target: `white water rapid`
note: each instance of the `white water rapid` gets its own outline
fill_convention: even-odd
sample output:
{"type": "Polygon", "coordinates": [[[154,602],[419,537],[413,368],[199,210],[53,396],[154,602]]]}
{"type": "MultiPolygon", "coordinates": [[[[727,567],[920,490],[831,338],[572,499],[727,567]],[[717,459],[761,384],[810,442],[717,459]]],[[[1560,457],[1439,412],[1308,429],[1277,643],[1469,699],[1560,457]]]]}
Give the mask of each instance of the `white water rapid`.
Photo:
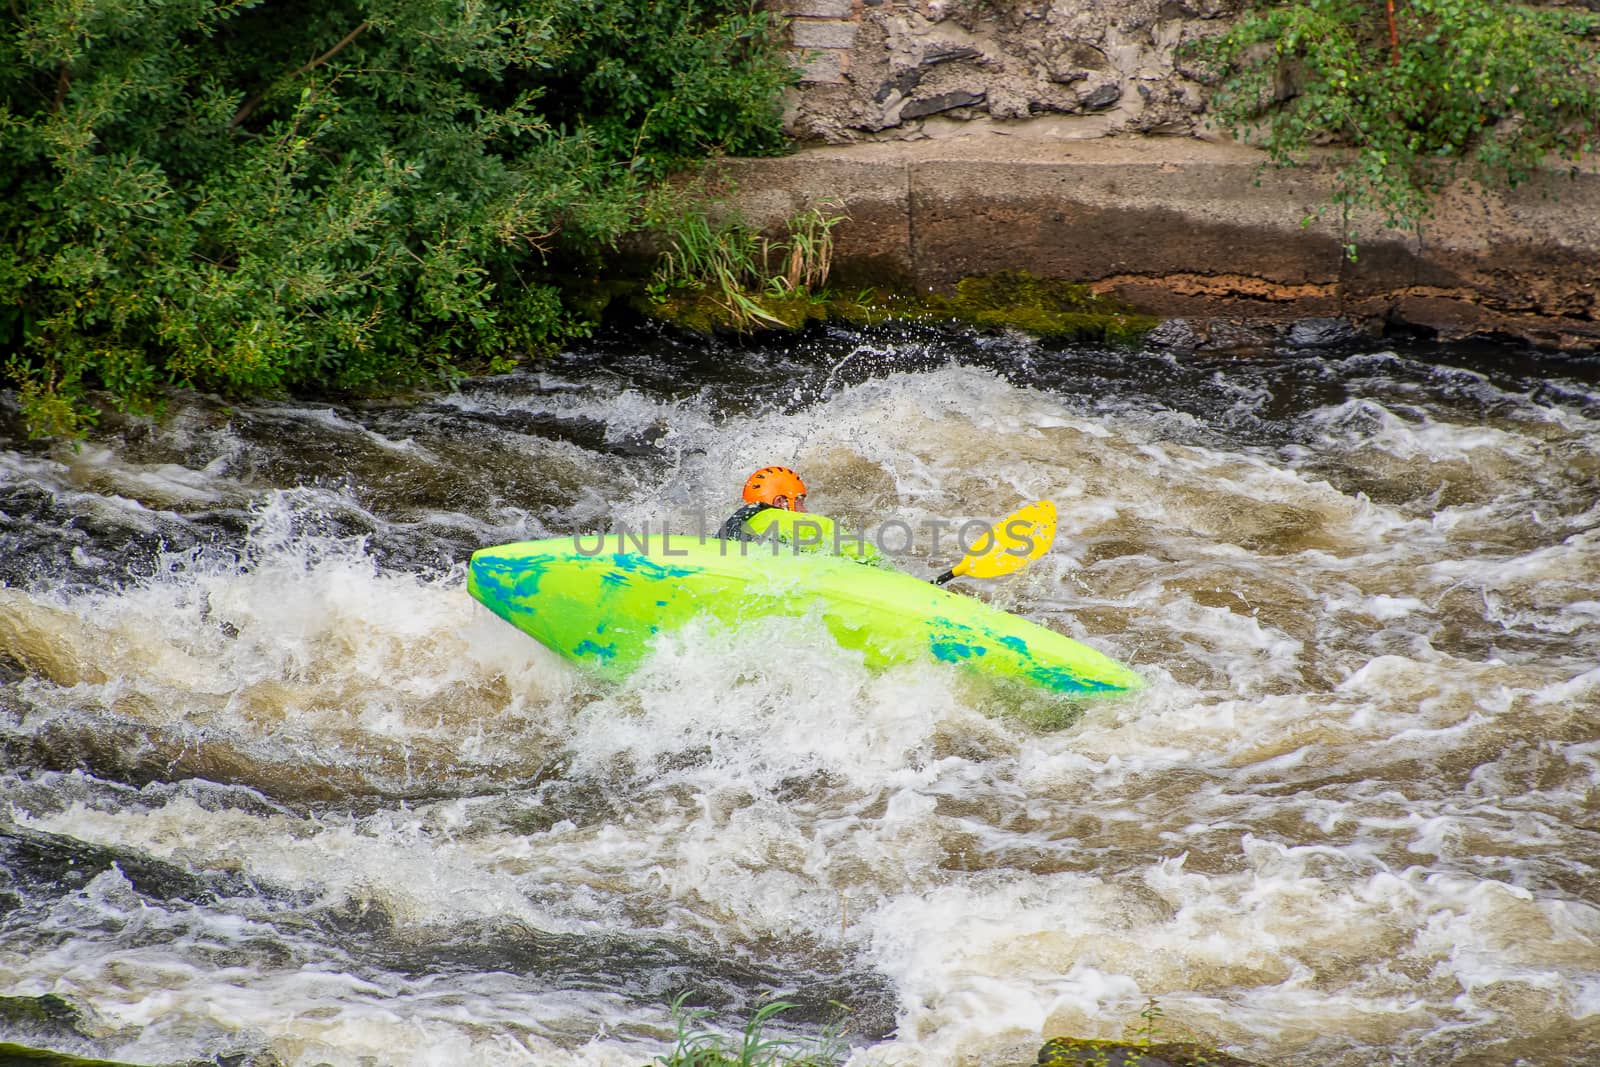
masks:
{"type": "MultiPolygon", "coordinates": [[[[775,1032],[806,1042],[830,1032],[850,1065],[1026,1065],[1048,1036],[1129,1037],[1154,1001],[1160,1033],[1280,1067],[1590,1064],[1600,1053],[1600,373],[1505,352],[1289,353],[1235,361],[1041,348],[1015,339],[833,337],[785,350],[676,350],[627,339],[403,407],[182,400],[160,421],[113,417],[79,449],[0,440],[0,997],[57,995],[86,1012],[75,1052],[151,1064],[265,1048],[287,1065],[641,1065],[671,1048],[673,997],[715,1010],[701,1025],[732,1032],[773,996],[795,1001],[775,1032]],[[1060,506],[1056,550],[1015,578],[962,588],[1087,642],[1141,671],[1146,690],[1082,703],[999,700],[943,664],[872,673],[805,619],[675,636],[626,684],[590,680],[467,598],[461,563],[478,545],[731,511],[745,473],[768,462],[801,470],[814,508],[849,523],[992,520],[1039,496],[1060,506]]],[[[920,541],[901,565],[932,575],[952,561],[920,541]]]]}

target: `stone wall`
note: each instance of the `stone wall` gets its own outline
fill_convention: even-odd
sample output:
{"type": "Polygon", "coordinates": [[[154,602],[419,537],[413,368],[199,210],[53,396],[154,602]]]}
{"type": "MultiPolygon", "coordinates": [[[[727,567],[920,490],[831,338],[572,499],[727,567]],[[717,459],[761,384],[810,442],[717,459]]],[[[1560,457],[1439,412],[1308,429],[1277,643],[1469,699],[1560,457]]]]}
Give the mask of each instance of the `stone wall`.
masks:
{"type": "Polygon", "coordinates": [[[719,170],[730,202],[750,224],[781,233],[785,220],[816,203],[833,203],[850,215],[835,231],[838,280],[843,288],[873,285],[947,289],[962,277],[1015,270],[1089,285],[1146,313],[1198,322],[1198,333],[1215,341],[1239,324],[1337,319],[1370,334],[1411,329],[1446,340],[1482,336],[1520,338],[1544,347],[1588,351],[1600,347],[1600,168],[1589,166],[1575,178],[1556,172],[1504,193],[1458,185],[1441,201],[1421,240],[1365,223],[1358,229],[1359,259],[1347,259],[1336,220],[1314,214],[1329,196],[1333,158],[1288,170],[1263,169],[1260,154],[1241,146],[1186,137],[1113,137],[1053,143],[986,135],[812,148],[784,158],[726,161],[719,170]]]}
{"type": "MultiPolygon", "coordinates": [[[[1154,315],[1204,321],[1339,319],[1371,332],[1414,329],[1445,338],[1500,335],[1573,351],[1600,348],[1600,165],[1594,157],[1570,174],[1565,167],[1509,191],[1485,191],[1460,182],[1438,202],[1420,237],[1383,230],[1372,218],[1356,219],[1360,259],[1345,257],[1340,227],[1325,215],[1337,152],[1316,153],[1304,168],[1271,170],[1261,154],[1204,128],[1204,89],[1177,57],[1182,41],[1223,30],[1248,0],[767,0],[784,15],[805,79],[790,99],[790,131],[809,147],[787,159],[727,161],[731,205],[757,226],[781,231],[786,217],[822,201],[840,205],[851,218],[836,231],[838,265],[856,280],[945,288],[963,276],[1015,269],[1091,285],[1154,315]]],[[[1594,9],[1600,0],[1546,0],[1594,9]]]]}
{"type": "Polygon", "coordinates": [[[840,144],[861,140],[916,139],[949,133],[969,124],[1027,125],[1033,134],[1047,126],[1058,136],[1091,137],[1123,133],[1181,134],[1195,129],[1203,107],[1200,87],[1175,55],[1181,41],[1219,30],[1246,0],[773,0],[774,8],[791,19],[789,32],[804,79],[791,107],[790,130],[798,139],[840,144]]]}

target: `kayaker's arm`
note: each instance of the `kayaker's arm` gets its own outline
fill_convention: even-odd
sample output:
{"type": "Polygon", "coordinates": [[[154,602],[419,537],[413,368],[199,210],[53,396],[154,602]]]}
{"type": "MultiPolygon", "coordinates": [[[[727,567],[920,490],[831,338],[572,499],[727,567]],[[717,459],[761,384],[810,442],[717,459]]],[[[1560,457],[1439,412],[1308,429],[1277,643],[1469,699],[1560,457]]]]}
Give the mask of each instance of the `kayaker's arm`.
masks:
{"type": "Polygon", "coordinates": [[[770,509],[770,505],[762,503],[753,503],[741,507],[724,522],[719,530],[718,537],[724,540],[751,541],[756,538],[746,527],[746,523],[761,511],[770,509]]]}

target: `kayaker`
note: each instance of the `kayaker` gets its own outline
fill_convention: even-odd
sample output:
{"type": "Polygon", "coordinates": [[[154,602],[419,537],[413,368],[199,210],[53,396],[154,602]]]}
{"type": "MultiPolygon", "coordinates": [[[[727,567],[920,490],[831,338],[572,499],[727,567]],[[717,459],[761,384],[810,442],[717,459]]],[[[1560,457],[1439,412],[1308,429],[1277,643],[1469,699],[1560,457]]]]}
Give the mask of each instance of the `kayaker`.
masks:
{"type": "Polygon", "coordinates": [[[760,542],[772,545],[774,552],[821,553],[843,556],[859,562],[880,566],[884,564],[878,550],[861,534],[847,535],[827,516],[807,513],[807,485],[794,470],[780,466],[768,466],[756,470],[746,481],[741,495],[745,503],[724,522],[717,535],[725,541],[760,542]]]}
{"type": "Polygon", "coordinates": [[[745,503],[726,520],[719,531],[719,537],[725,540],[753,540],[759,535],[748,527],[747,523],[759,513],[770,508],[802,513],[806,511],[807,488],[800,476],[790,468],[779,466],[768,466],[756,470],[745,482],[742,493],[745,503]]]}

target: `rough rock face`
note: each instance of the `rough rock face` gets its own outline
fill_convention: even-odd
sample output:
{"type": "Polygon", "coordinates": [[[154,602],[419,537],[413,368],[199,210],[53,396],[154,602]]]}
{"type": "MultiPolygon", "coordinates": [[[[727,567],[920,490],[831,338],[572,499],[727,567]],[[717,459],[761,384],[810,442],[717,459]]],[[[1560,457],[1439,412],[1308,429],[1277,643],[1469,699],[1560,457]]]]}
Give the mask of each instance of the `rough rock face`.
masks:
{"type": "Polygon", "coordinates": [[[807,77],[791,108],[790,131],[800,139],[840,144],[861,140],[919,139],[975,122],[1011,124],[1022,120],[1057,119],[1075,137],[1122,133],[1183,133],[1195,128],[1203,105],[1198,83],[1173,58],[1181,41],[1217,30],[1245,5],[1245,0],[773,0],[779,11],[792,17],[790,34],[807,77]]]}

